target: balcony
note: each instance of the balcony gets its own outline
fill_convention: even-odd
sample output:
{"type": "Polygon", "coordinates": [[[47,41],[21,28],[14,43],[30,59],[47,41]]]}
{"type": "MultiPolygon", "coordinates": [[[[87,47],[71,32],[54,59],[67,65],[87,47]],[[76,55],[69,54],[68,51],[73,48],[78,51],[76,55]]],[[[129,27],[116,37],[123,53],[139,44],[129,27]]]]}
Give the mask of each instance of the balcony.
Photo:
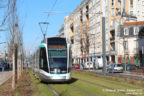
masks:
{"type": "Polygon", "coordinates": [[[129,54],[129,50],[128,49],[124,49],[124,54],[127,55],[129,54]]]}
{"type": "Polygon", "coordinates": [[[70,23],[70,27],[73,28],[73,22],[71,25],[70,23]]]}
{"type": "Polygon", "coordinates": [[[115,37],[111,37],[110,40],[111,44],[113,42],[115,42],[115,37]]]}
{"type": "Polygon", "coordinates": [[[134,48],[133,51],[135,54],[139,53],[139,48],[134,48]]]}
{"type": "Polygon", "coordinates": [[[80,17],[80,21],[82,22],[83,21],[83,17],[81,15],[80,17]]]}
{"type": "Polygon", "coordinates": [[[90,15],[89,14],[88,9],[86,12],[86,16],[90,15]]]}

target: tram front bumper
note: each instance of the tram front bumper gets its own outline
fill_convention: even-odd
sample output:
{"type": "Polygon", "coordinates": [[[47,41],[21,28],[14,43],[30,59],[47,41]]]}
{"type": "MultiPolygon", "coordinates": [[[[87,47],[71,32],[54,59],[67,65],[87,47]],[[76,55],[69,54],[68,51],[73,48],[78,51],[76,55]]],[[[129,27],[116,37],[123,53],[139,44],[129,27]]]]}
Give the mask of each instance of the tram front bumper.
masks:
{"type": "Polygon", "coordinates": [[[71,73],[61,74],[52,74],[45,72],[41,72],[40,74],[40,78],[42,81],[49,82],[62,82],[67,81],[71,79],[71,73]]]}

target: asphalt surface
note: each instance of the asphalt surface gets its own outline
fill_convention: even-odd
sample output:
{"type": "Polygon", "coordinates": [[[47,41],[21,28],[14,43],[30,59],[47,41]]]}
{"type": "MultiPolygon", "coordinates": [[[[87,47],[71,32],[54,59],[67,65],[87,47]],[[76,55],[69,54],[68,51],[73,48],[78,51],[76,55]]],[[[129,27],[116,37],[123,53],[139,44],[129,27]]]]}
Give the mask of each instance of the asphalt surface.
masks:
{"type": "Polygon", "coordinates": [[[7,71],[3,72],[0,72],[0,86],[4,83],[9,79],[10,79],[12,75],[12,71],[7,71]]]}

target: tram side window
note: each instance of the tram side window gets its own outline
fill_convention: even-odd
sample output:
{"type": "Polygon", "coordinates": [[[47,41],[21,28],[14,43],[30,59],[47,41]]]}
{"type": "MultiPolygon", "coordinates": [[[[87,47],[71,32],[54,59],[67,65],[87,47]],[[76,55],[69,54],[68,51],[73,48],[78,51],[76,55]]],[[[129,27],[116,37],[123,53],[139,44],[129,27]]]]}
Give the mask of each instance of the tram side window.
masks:
{"type": "Polygon", "coordinates": [[[70,72],[72,68],[72,53],[70,48],[69,53],[69,67],[68,71],[70,72]]]}
{"type": "Polygon", "coordinates": [[[40,51],[40,69],[42,69],[47,72],[48,72],[48,67],[46,55],[46,49],[45,48],[41,48],[40,51]]]}
{"type": "Polygon", "coordinates": [[[69,53],[69,62],[71,69],[72,67],[72,52],[70,48],[69,53]]]}

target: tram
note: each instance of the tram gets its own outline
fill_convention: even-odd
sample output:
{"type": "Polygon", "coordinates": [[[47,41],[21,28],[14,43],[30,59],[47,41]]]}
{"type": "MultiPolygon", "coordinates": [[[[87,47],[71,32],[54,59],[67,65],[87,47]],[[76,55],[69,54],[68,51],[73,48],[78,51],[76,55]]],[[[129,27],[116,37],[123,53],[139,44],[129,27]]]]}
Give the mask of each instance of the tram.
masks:
{"type": "Polygon", "coordinates": [[[72,63],[71,50],[70,44],[67,43],[65,38],[55,37],[50,37],[52,38],[48,38],[44,40],[43,40],[39,47],[35,53],[32,57],[32,68],[33,72],[37,78],[41,81],[48,82],[62,82],[69,81],[71,78],[72,63]]]}

